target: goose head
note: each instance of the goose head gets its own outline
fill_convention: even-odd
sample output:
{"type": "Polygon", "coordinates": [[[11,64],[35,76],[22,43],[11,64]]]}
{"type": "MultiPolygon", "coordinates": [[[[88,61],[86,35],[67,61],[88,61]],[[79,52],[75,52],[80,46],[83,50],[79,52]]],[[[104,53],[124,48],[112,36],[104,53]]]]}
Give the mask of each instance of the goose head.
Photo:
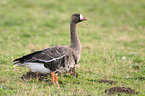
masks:
{"type": "Polygon", "coordinates": [[[74,13],[71,18],[71,21],[74,23],[78,23],[83,21],[88,20],[88,18],[84,18],[82,14],[76,13],[74,13]]]}

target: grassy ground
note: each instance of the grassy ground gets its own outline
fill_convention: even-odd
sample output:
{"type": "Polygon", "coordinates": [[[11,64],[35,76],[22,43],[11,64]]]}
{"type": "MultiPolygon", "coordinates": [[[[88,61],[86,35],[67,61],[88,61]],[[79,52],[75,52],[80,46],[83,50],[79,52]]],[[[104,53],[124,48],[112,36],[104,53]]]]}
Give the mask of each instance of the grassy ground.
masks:
{"type": "MultiPolygon", "coordinates": [[[[61,95],[96,95],[100,96],[105,95],[104,91],[109,88],[117,86],[123,87],[129,87],[136,90],[139,94],[141,96],[145,95],[145,11],[145,0],[90,0],[92,1],[87,0],[0,0],[0,71],[0,94],[8,96],[22,96],[26,95],[30,96],[34,96],[61,95]],[[75,12],[81,13],[90,20],[79,24],[77,29],[81,41],[82,47],[82,54],[81,59],[76,69],[79,74],[79,78],[73,78],[72,76],[66,77],[60,77],[59,81],[64,83],[60,85],[60,89],[56,86],[49,86],[49,82],[40,82],[36,79],[32,80],[25,80],[23,81],[20,77],[30,69],[18,67],[13,69],[12,60],[19,57],[31,52],[56,45],[70,45],[69,27],[70,17],[75,12]],[[100,79],[107,79],[116,81],[119,83],[111,85],[97,82],[95,81],[100,79]]],[[[118,95],[123,96],[128,94],[118,94],[117,92],[116,96],[118,95]]]]}

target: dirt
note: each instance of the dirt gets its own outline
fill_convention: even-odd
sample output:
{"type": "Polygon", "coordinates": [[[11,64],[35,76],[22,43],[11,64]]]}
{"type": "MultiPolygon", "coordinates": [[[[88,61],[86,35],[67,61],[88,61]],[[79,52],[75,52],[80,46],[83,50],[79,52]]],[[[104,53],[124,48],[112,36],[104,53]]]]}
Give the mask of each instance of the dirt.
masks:
{"type": "MultiPolygon", "coordinates": [[[[28,71],[25,75],[24,73],[21,78],[24,80],[24,79],[28,79],[32,78],[30,79],[38,78],[39,80],[40,81],[41,81],[46,78],[47,78],[49,77],[47,76],[51,74],[47,74],[34,72],[29,71],[29,73],[28,71]]],[[[71,68],[68,72],[61,74],[60,73],[57,75],[61,76],[65,76],[72,75],[72,76],[77,78],[78,76],[78,74],[75,70],[75,68],[71,68]]]]}
{"type": "Polygon", "coordinates": [[[117,83],[117,81],[115,81],[103,79],[104,80],[97,80],[101,83],[110,84],[112,85],[117,83]]]}
{"type": "Polygon", "coordinates": [[[67,72],[62,74],[64,76],[68,75],[72,75],[72,76],[77,78],[78,77],[78,73],[76,72],[75,68],[76,67],[72,68],[67,72]]]}
{"type": "Polygon", "coordinates": [[[132,88],[119,87],[113,87],[109,89],[104,90],[106,91],[104,92],[110,94],[114,93],[118,93],[116,92],[120,93],[133,94],[138,94],[138,92],[135,92],[137,91],[130,89],[132,88]]]}
{"type": "Polygon", "coordinates": [[[28,71],[30,72],[25,73],[27,74],[22,74],[24,75],[20,78],[24,79],[28,79],[32,78],[32,79],[36,78],[40,79],[38,80],[41,81],[45,78],[48,77],[49,74],[46,74],[34,72],[28,71]]]}

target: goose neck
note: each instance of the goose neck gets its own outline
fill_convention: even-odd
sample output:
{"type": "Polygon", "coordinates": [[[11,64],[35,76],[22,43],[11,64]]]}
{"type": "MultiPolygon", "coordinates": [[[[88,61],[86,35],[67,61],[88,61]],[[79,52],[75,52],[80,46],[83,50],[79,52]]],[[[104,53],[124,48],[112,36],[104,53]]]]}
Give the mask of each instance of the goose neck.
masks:
{"type": "Polygon", "coordinates": [[[70,31],[71,39],[71,48],[72,48],[77,51],[80,51],[81,49],[81,44],[76,30],[77,24],[72,22],[71,21],[70,28],[71,33],[70,31]]]}

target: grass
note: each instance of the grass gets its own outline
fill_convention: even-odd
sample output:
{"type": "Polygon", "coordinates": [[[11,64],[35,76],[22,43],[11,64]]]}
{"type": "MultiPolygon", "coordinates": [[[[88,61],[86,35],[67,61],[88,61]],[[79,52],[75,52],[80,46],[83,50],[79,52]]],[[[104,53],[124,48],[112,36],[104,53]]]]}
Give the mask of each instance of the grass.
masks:
{"type": "MultiPolygon", "coordinates": [[[[141,96],[145,95],[145,38],[145,12],[144,14],[145,6],[145,1],[143,0],[133,1],[135,0],[90,0],[92,1],[84,0],[58,0],[60,1],[52,0],[12,0],[0,0],[0,71],[0,94],[3,96],[22,96],[27,95],[33,96],[60,95],[95,95],[99,96],[106,95],[104,92],[105,90],[116,86],[125,87],[129,87],[136,90],[139,94],[141,96]],[[81,58],[79,63],[76,67],[76,69],[79,74],[79,78],[67,77],[59,77],[59,81],[64,83],[60,85],[60,89],[56,86],[49,86],[49,82],[40,82],[36,79],[32,80],[22,80],[20,77],[30,69],[18,67],[13,69],[12,60],[19,57],[34,51],[56,45],[69,45],[70,43],[69,28],[70,16],[76,12],[80,13],[85,16],[89,18],[89,21],[84,22],[78,25],[77,30],[81,41],[82,47],[82,53],[81,58]],[[119,83],[112,85],[95,82],[100,79],[106,79],[113,80],[119,83]],[[125,56],[125,59],[121,58],[125,56]]],[[[115,96],[129,96],[126,94],[120,93],[116,93],[115,96]]]]}

